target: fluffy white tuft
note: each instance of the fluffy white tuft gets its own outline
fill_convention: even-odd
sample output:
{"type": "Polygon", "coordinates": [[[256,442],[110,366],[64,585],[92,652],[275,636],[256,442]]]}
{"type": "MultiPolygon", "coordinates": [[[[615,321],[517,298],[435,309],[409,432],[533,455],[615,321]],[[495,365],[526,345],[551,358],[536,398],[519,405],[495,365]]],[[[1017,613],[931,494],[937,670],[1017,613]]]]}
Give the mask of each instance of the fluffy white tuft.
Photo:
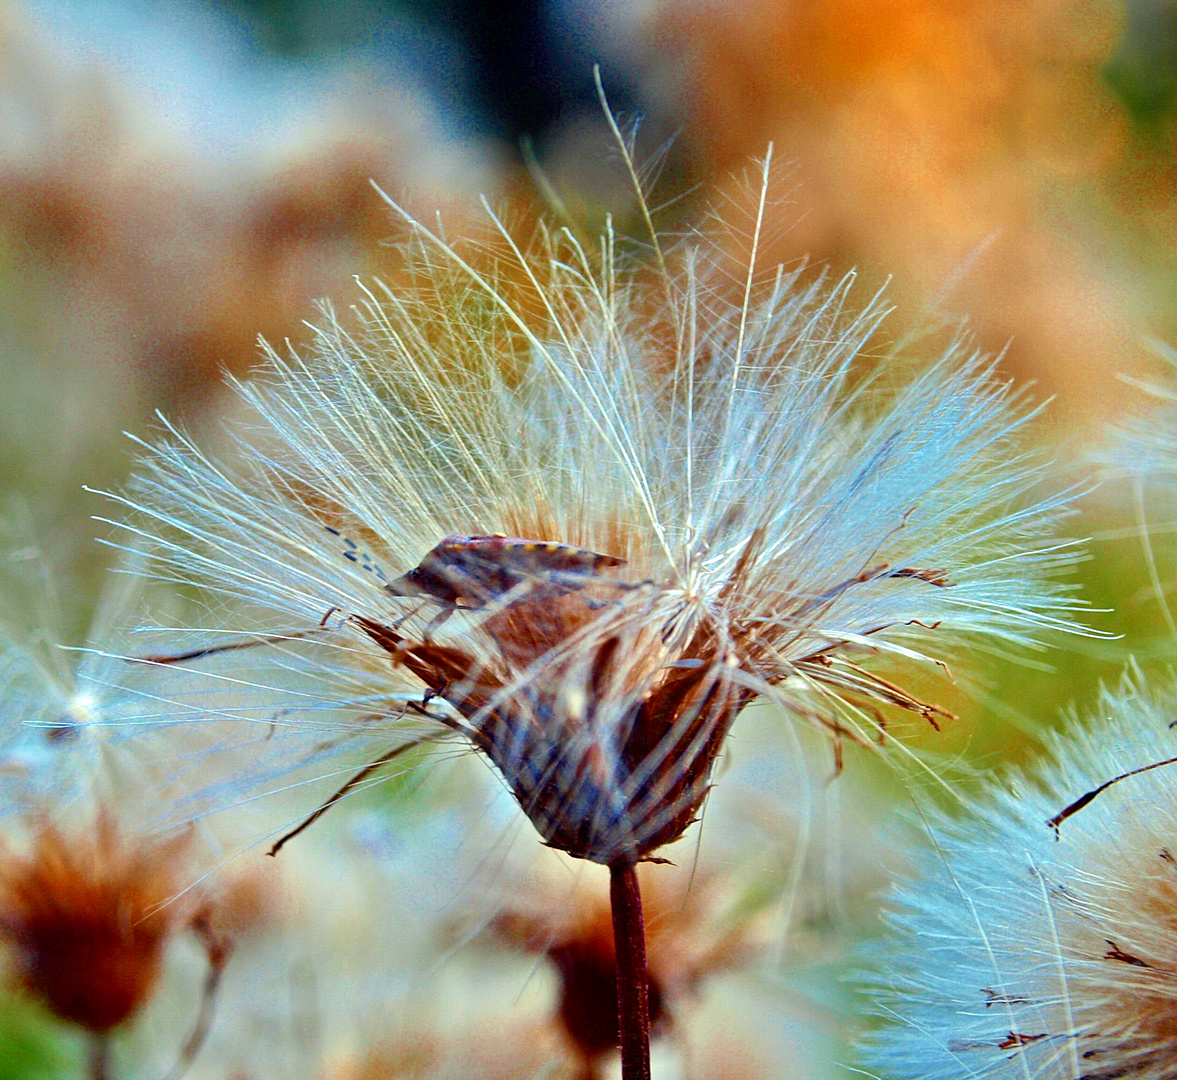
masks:
{"type": "Polygon", "coordinates": [[[884,313],[878,298],[849,315],[849,279],[831,286],[800,271],[761,273],[753,255],[735,282],[721,251],[704,236],[654,254],[657,268],[627,267],[608,232],[594,249],[568,231],[542,232],[526,250],[502,229],[498,256],[453,246],[418,224],[398,288],[377,287],[345,320],[327,313],[310,356],[271,357],[268,370],[239,389],[255,420],[236,430],[237,456],[217,461],[177,430],[150,451],[125,503],[134,514],[127,528],[151,541],[172,576],[242,598],[264,611],[255,629],[315,629],[318,687],[280,712],[284,726],[311,720],[396,741],[455,731],[490,756],[548,841],[600,862],[647,850],[682,832],[702,798],[717,748],[740,707],[757,695],[772,695],[836,734],[867,742],[878,705],[912,709],[934,722],[937,712],[861,664],[880,652],[921,661],[949,633],[1024,644],[1046,629],[1069,628],[1075,601],[1049,578],[1074,552],[1047,540],[1068,498],[1034,499],[1041,464],[1018,447],[1030,411],[963,338],[908,380],[899,359],[869,355],[884,313]],[[542,570],[448,612],[428,596],[394,596],[383,586],[416,567],[444,536],[499,534],[602,552],[625,566],[572,579],[542,570]]]}
{"type": "Polygon", "coordinates": [[[1159,1080],[1172,1076],[1177,1053],[1177,814],[1177,767],[1162,767],[1118,781],[1058,822],[1058,839],[1050,823],[1083,796],[1116,776],[1175,756],[1177,737],[1170,729],[1177,691],[1149,692],[1135,674],[1102,696],[1095,720],[1053,740],[1050,758],[1033,771],[1015,774],[978,801],[970,813],[950,818],[934,812],[927,823],[930,841],[911,878],[897,886],[890,899],[892,934],[872,959],[878,972],[868,990],[886,1023],[871,1034],[863,1052],[864,1064],[887,1078],[1021,1080],[1159,1080]]]}

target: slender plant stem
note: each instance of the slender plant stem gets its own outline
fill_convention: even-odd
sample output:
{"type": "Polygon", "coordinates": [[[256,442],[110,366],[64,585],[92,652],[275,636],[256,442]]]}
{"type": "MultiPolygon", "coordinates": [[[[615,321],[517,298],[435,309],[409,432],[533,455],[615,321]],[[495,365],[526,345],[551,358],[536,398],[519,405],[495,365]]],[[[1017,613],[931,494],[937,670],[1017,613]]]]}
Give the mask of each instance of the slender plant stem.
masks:
{"type": "Polygon", "coordinates": [[[88,1056],[88,1080],[112,1080],[113,1076],[110,1057],[110,1041],[108,1035],[101,1033],[94,1033],[89,1037],[88,1056]]]}
{"type": "Polygon", "coordinates": [[[619,1028],[622,1072],[622,1080],[650,1080],[648,982],[643,915],[638,881],[634,864],[625,863],[610,866],[610,889],[617,975],[619,1028]]]}
{"type": "Polygon", "coordinates": [[[193,1063],[204,1044],[213,1022],[217,997],[224,971],[232,951],[232,942],[217,935],[210,924],[207,912],[200,912],[193,921],[192,928],[205,946],[208,962],[208,967],[199,1010],[195,1024],[172,1069],[165,1075],[164,1080],[180,1080],[193,1063]]]}

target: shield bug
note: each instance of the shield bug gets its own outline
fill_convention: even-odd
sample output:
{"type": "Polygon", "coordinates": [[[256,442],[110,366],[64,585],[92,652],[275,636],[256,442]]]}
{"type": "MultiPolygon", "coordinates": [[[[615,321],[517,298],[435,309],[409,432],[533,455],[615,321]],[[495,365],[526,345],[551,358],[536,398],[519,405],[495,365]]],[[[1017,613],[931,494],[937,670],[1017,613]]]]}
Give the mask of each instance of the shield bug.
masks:
{"type": "Polygon", "coordinates": [[[393,596],[414,596],[432,599],[446,608],[478,608],[521,587],[551,588],[558,592],[576,591],[583,588],[605,569],[624,565],[624,559],[557,542],[493,535],[452,535],[444,537],[422,560],[418,566],[383,587],[393,596]]]}

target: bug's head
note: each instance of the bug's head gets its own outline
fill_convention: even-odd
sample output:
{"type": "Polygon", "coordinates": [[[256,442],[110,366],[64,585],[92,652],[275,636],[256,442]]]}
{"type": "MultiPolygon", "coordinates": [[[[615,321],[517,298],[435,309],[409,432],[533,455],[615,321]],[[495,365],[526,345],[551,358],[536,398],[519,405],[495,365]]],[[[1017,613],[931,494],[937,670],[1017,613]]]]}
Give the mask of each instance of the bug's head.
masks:
{"type": "Polygon", "coordinates": [[[383,588],[385,592],[398,597],[432,597],[432,593],[428,589],[424,583],[420,581],[420,570],[415,568],[385,584],[383,588]]]}

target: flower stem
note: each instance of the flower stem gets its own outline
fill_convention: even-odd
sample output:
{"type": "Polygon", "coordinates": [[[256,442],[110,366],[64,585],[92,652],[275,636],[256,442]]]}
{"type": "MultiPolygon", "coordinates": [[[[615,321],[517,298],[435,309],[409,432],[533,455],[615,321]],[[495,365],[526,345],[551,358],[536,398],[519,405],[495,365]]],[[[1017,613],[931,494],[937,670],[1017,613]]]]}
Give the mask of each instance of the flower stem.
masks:
{"type": "Polygon", "coordinates": [[[650,1080],[648,981],[642,906],[635,866],[631,863],[620,863],[610,866],[610,889],[617,975],[619,1032],[623,1080],[650,1080]]]}
{"type": "Polygon", "coordinates": [[[112,1080],[113,1074],[111,1067],[110,1052],[110,1041],[108,1035],[104,1033],[92,1033],[89,1038],[88,1053],[88,1080],[112,1080]]]}

